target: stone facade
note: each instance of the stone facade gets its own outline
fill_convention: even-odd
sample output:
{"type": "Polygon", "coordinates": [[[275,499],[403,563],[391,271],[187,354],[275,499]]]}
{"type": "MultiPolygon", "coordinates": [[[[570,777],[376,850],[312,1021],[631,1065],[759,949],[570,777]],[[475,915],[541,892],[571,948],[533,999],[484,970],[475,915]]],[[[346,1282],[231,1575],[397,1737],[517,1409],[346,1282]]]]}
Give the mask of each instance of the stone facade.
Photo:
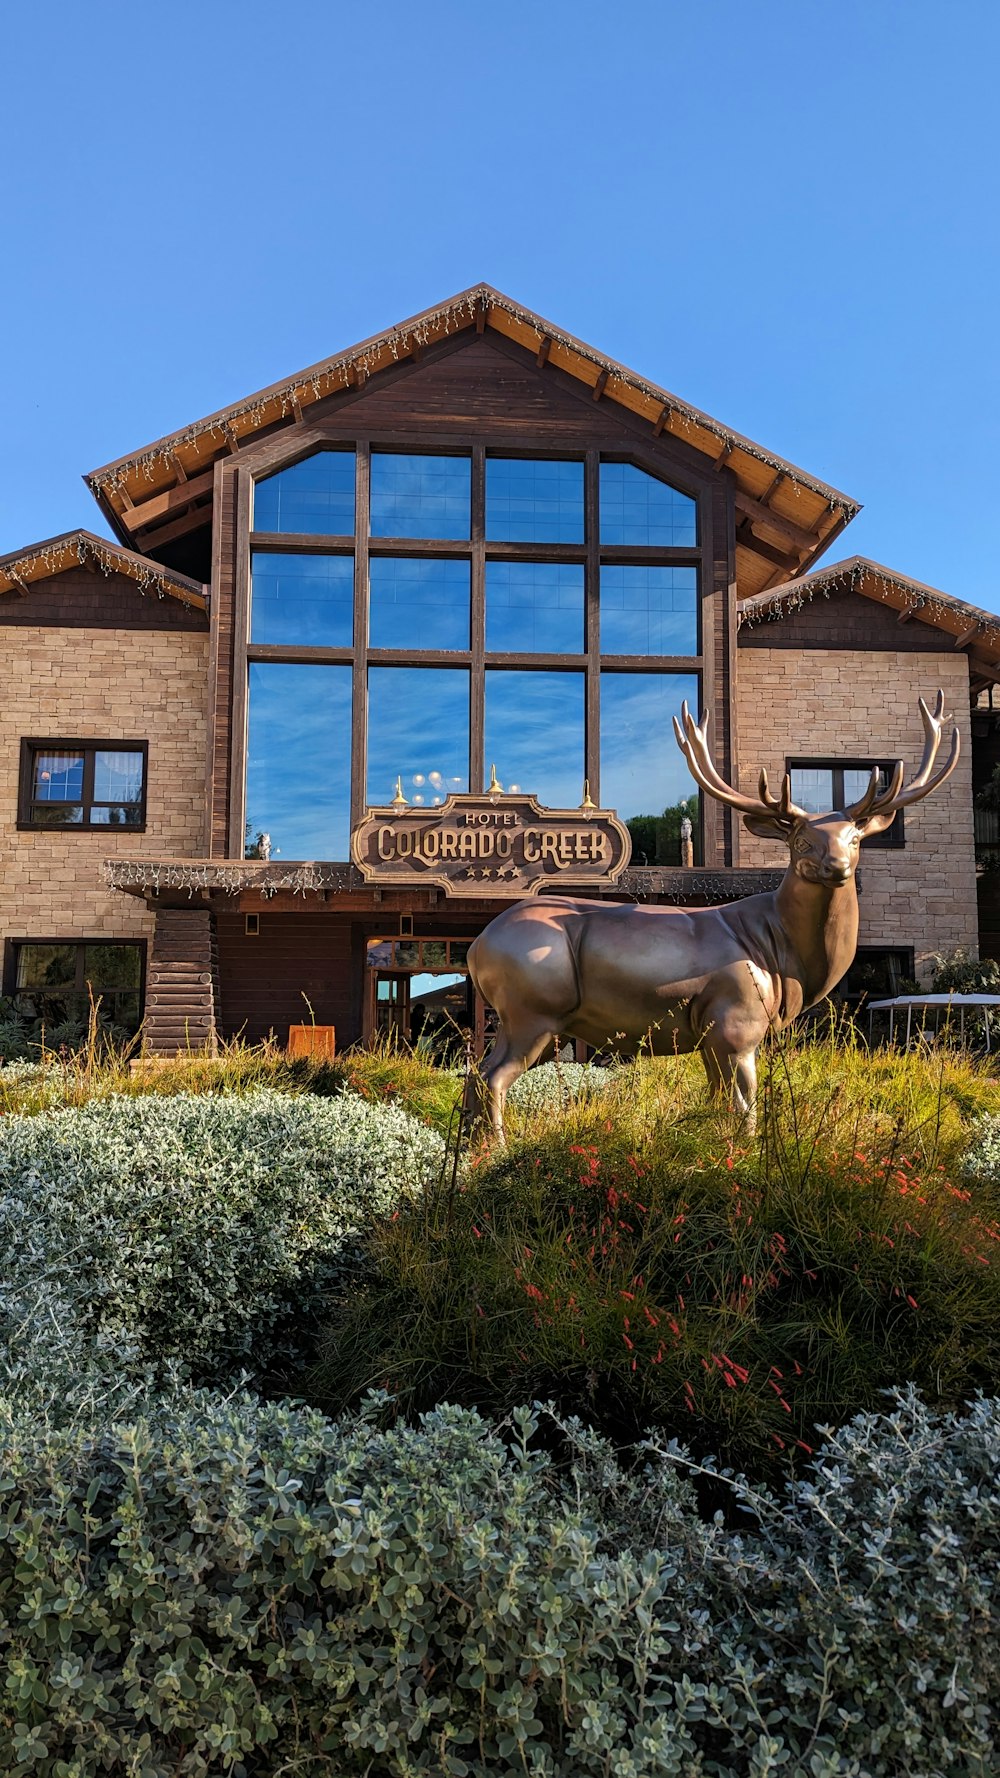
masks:
{"type": "Polygon", "coordinates": [[[100,867],[106,857],[141,853],[152,841],[162,854],[197,856],[204,848],[207,692],[209,638],[207,632],[17,626],[0,630],[4,692],[0,713],[0,939],[151,938],[155,919],[140,900],[105,888],[100,867]],[[20,747],[23,737],[144,740],[148,742],[147,832],[101,831],[18,831],[17,822],[20,747]]]}
{"type": "MultiPolygon", "coordinates": [[[[853,758],[903,758],[911,776],[922,755],[923,734],[916,702],[921,695],[930,703],[939,685],[961,734],[962,754],[952,777],[928,798],[905,811],[905,846],[901,849],[862,848],[859,945],[879,947],[913,946],[918,980],[929,985],[932,953],[964,945],[975,953],[978,939],[971,772],[971,748],[968,662],[963,654],[756,647],[738,651],[737,722],[741,790],[754,793],[761,767],[766,768],[772,788],[779,786],[787,758],[828,758],[847,764],[853,758]]],[[[781,848],[753,836],[737,821],[738,862],[746,867],[775,864],[781,848]]]]}

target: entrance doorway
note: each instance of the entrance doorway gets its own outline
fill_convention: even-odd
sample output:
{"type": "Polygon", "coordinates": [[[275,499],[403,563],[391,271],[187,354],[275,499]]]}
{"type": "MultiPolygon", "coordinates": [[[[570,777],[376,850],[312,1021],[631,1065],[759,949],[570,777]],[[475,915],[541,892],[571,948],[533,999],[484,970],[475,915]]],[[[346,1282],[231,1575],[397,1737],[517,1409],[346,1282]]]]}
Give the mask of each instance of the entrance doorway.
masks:
{"type": "Polygon", "coordinates": [[[483,1013],[468,975],[467,955],[471,939],[436,938],[432,939],[372,939],[367,945],[365,1041],[384,1036],[397,1039],[438,1062],[461,1062],[469,1040],[481,1049],[483,1013]]]}

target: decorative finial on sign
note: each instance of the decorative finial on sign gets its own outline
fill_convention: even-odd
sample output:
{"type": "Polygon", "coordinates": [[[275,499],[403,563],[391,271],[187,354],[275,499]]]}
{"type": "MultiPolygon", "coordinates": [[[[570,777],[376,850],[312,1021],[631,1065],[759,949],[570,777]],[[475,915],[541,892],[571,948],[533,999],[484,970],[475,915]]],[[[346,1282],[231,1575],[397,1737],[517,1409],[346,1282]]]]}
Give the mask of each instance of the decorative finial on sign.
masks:
{"type": "Polygon", "coordinates": [[[487,795],[494,796],[503,794],[503,787],[497,777],[495,764],[491,764],[491,775],[487,795]]]}
{"type": "Polygon", "coordinates": [[[584,810],[591,810],[597,807],[590,795],[589,779],[585,779],[583,789],[584,793],[583,798],[579,807],[584,810]]]}
{"type": "Polygon", "coordinates": [[[401,775],[398,775],[395,790],[395,794],[391,806],[397,810],[401,810],[407,807],[408,803],[403,793],[401,775]]]}

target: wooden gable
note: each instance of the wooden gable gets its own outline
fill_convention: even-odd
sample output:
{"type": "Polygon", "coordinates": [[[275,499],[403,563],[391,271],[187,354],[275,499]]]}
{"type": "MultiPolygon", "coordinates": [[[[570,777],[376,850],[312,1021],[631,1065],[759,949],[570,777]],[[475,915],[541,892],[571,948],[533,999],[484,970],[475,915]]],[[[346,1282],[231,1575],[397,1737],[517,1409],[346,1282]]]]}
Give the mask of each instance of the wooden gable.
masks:
{"type": "Polygon", "coordinates": [[[908,614],[908,621],[900,622],[900,613],[847,587],[833,587],[828,594],[817,595],[778,618],[765,618],[739,626],[738,642],[739,648],[804,648],[857,651],[922,652],[947,652],[953,645],[952,638],[942,635],[941,630],[908,614]]]}
{"type": "Polygon", "coordinates": [[[30,584],[24,594],[13,592],[0,598],[0,626],[190,631],[208,631],[208,613],[163,594],[143,592],[133,579],[118,571],[105,575],[76,567],[30,584]]]}

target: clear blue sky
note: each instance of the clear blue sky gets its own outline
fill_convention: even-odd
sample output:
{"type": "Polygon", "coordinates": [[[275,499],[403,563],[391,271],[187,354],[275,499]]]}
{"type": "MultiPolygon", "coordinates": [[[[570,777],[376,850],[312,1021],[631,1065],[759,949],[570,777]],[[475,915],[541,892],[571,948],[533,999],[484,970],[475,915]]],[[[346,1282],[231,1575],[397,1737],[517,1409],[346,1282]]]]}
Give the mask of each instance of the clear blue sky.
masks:
{"type": "Polygon", "coordinates": [[[80,474],[483,279],[865,503],[837,550],[864,553],[992,610],[1000,609],[994,530],[998,447],[998,100],[1000,9],[994,0],[636,0],[539,0],[482,8],[466,3],[343,5],[312,0],[181,0],[159,7],[40,2],[5,10],[0,310],[3,402],[0,552],[79,525],[104,529],[80,474]]]}

